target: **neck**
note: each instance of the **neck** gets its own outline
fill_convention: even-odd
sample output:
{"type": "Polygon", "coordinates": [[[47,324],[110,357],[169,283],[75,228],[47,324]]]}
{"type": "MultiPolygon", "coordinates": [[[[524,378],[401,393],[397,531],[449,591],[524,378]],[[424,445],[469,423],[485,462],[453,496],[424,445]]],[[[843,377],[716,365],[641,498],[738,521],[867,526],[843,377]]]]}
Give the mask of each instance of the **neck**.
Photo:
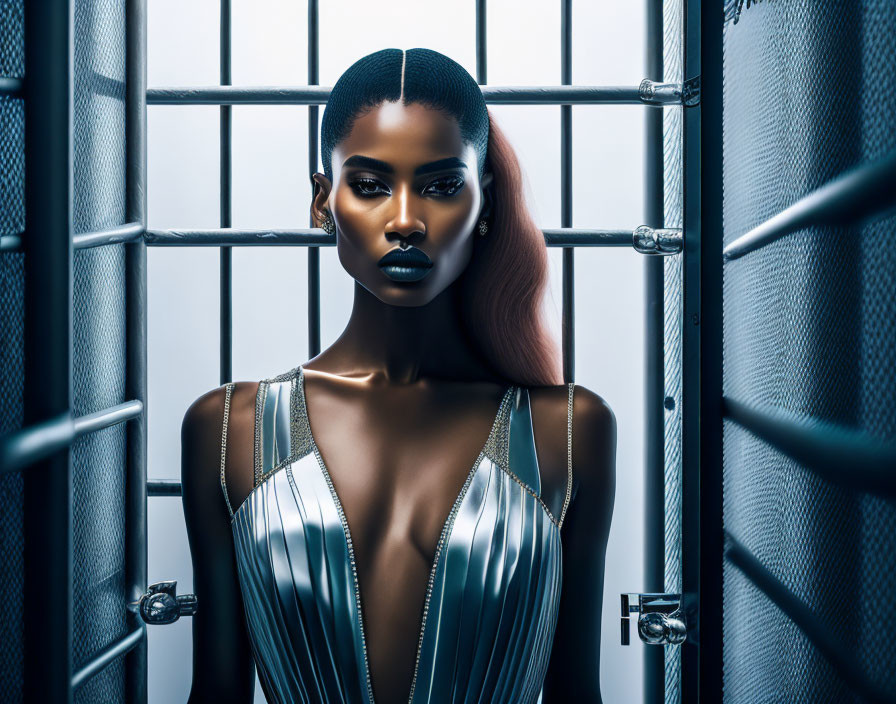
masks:
{"type": "Polygon", "coordinates": [[[456,282],[426,305],[414,307],[393,306],[384,303],[355,281],[352,313],[344,332],[327,350],[317,357],[314,367],[342,375],[380,377],[388,383],[409,384],[425,378],[457,379],[468,381],[496,381],[498,377],[477,351],[468,336],[461,321],[456,282]]]}

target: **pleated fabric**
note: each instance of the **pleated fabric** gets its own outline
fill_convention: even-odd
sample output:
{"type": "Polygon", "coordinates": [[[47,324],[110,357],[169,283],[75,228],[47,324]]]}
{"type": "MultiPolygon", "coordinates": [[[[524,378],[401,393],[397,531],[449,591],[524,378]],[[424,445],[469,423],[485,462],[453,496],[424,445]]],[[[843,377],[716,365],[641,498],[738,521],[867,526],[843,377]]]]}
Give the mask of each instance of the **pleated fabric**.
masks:
{"type": "MultiPolygon", "coordinates": [[[[445,521],[429,578],[409,703],[526,703],[538,700],[547,669],[559,606],[562,575],[560,528],[541,497],[528,390],[512,386],[505,394],[487,442],[470,471],[445,521]]],[[[339,498],[309,430],[301,367],[260,384],[256,410],[256,487],[232,516],[234,543],[248,629],[259,675],[277,702],[337,702],[374,704],[369,671],[360,595],[350,532],[339,498]]]]}

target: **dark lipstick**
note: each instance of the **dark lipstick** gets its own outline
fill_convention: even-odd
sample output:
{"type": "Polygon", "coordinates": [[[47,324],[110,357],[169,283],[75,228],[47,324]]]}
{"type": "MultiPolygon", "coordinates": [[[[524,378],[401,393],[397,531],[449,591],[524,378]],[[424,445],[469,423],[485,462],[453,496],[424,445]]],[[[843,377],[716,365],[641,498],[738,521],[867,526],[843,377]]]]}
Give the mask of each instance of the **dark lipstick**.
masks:
{"type": "Polygon", "coordinates": [[[417,281],[425,277],[433,267],[433,262],[423,251],[410,245],[407,249],[395,248],[391,250],[379,260],[378,265],[385,275],[395,281],[417,281]]]}

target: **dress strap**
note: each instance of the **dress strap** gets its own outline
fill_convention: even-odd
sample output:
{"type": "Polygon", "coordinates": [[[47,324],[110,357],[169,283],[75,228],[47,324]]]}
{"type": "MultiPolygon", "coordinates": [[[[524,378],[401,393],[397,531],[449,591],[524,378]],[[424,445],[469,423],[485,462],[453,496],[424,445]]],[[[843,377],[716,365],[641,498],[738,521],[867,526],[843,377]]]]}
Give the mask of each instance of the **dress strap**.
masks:
{"type": "Polygon", "coordinates": [[[563,507],[558,522],[558,528],[562,526],[571,497],[572,477],[572,429],[573,405],[574,383],[568,383],[568,402],[567,445],[567,454],[568,474],[566,494],[563,507]]]}
{"type": "Polygon", "coordinates": [[[225,469],[226,447],[230,406],[230,402],[233,388],[235,384],[233,381],[225,385],[225,397],[221,446],[221,455],[220,482],[229,514],[232,520],[233,512],[226,486],[225,473],[225,469]]]}

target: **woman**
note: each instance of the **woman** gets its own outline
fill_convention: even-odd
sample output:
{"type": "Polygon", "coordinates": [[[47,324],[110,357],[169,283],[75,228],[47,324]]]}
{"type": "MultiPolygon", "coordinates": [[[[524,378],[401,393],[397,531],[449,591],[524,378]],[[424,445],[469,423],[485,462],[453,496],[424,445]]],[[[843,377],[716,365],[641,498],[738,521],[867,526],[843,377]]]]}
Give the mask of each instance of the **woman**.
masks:
{"type": "Polygon", "coordinates": [[[199,609],[194,618],[193,701],[252,701],[255,664],[270,702],[533,702],[544,685],[544,702],[599,702],[599,653],[604,559],[615,488],[615,419],[605,401],[585,388],[562,385],[555,349],[538,314],[548,272],[545,241],[524,206],[520,169],[509,143],[491,120],[478,85],[459,64],[434,51],[386,49],[363,58],[346,70],[331,93],[322,121],[323,174],[314,173],[313,218],[336,237],[339,260],[355,280],[353,312],[342,336],[311,361],[270,380],[229,384],[201,396],[188,410],[183,421],[183,496],[199,609]]]}

